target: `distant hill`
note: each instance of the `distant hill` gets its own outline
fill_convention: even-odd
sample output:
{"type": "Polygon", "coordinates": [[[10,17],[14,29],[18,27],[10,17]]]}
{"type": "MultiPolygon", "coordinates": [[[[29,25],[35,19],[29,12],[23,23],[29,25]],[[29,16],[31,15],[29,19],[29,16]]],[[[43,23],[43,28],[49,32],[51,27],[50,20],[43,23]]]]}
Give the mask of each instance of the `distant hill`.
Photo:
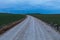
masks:
{"type": "Polygon", "coordinates": [[[13,14],[11,13],[0,13],[1,14],[13,14]]]}
{"type": "Polygon", "coordinates": [[[39,14],[40,16],[40,13],[27,13],[25,14],[31,15],[35,15],[39,14]]]}

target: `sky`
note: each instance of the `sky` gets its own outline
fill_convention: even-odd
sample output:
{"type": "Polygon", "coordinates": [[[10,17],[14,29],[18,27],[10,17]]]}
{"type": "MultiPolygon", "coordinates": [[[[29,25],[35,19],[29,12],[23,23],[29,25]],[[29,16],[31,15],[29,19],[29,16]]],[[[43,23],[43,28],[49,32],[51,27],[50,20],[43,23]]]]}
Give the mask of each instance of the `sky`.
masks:
{"type": "Polygon", "coordinates": [[[0,0],[0,12],[4,12],[13,13],[20,13],[24,14],[25,13],[36,13],[49,14],[60,14],[60,0],[0,0]]]}

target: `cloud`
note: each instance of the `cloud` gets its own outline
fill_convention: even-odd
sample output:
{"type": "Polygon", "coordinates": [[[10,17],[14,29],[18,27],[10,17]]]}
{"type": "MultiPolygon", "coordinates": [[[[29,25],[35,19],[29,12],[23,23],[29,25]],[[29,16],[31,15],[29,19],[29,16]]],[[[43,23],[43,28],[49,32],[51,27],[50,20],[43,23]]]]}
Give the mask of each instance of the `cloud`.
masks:
{"type": "Polygon", "coordinates": [[[60,0],[0,0],[0,9],[4,9],[15,10],[22,10],[29,9],[27,10],[36,9],[39,8],[37,9],[42,9],[46,10],[44,9],[49,10],[60,10],[60,0]]]}
{"type": "Polygon", "coordinates": [[[52,1],[52,0],[47,2],[43,4],[41,5],[43,5],[50,9],[60,9],[60,1],[58,0],[54,0],[52,1]]]}
{"type": "Polygon", "coordinates": [[[51,10],[60,9],[60,0],[30,0],[30,5],[39,7],[39,8],[43,7],[42,8],[51,10]]]}

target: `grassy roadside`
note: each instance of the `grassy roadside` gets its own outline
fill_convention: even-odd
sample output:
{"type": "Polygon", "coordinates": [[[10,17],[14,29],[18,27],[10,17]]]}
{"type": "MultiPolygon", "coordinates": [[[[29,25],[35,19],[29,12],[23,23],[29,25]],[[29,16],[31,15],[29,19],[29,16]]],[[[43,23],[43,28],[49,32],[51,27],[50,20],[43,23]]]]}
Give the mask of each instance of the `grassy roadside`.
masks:
{"type": "Polygon", "coordinates": [[[26,15],[16,14],[1,14],[0,12],[0,35],[1,35],[6,32],[6,31],[10,29],[19,23],[23,21],[26,17],[26,15]]]}
{"type": "MultiPolygon", "coordinates": [[[[60,27],[60,14],[40,14],[40,15],[38,14],[37,15],[32,15],[32,16],[36,17],[48,23],[48,24],[53,24],[54,28],[55,28],[54,24],[57,24],[57,26],[59,26],[60,27]]],[[[60,29],[60,28],[59,28],[60,29]]],[[[60,30],[59,30],[60,31],[60,30]]]]}
{"type": "Polygon", "coordinates": [[[0,13],[0,28],[1,28],[5,25],[9,24],[16,21],[26,17],[25,15],[15,14],[4,14],[0,13]]]}
{"type": "Polygon", "coordinates": [[[56,15],[50,14],[44,14],[46,15],[42,14],[40,15],[32,15],[40,19],[49,23],[53,22],[55,24],[56,22],[59,26],[60,24],[60,15],[56,14],[58,15],[54,14],[56,15]]]}

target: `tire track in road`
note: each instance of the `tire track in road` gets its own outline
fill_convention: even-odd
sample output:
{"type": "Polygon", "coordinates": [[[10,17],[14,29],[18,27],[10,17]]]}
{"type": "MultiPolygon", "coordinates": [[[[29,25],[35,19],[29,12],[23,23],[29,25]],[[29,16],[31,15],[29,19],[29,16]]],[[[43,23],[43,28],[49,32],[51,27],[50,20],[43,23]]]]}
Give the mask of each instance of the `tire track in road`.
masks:
{"type": "Polygon", "coordinates": [[[35,33],[34,22],[32,18],[31,18],[29,27],[25,33],[24,38],[24,40],[35,40],[35,33]]]}
{"type": "MultiPolygon", "coordinates": [[[[21,29],[22,30],[17,33],[17,35],[12,40],[23,40],[23,37],[24,37],[26,31],[28,29],[28,26],[29,26],[30,22],[25,23],[24,27],[21,29]],[[28,25],[27,24],[28,24],[28,25]],[[20,35],[19,35],[20,34],[20,35]]],[[[30,21],[31,18],[30,17],[28,21],[30,21]]]]}

